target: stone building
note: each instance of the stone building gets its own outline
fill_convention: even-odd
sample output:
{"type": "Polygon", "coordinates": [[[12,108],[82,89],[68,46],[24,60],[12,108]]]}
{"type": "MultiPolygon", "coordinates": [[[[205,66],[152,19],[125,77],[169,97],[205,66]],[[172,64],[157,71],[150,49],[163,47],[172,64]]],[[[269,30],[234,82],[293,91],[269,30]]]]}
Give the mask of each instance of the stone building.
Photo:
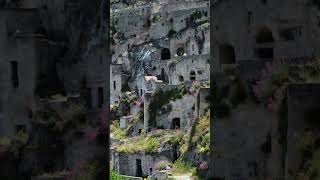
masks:
{"type": "Polygon", "coordinates": [[[317,17],[311,14],[319,14],[317,7],[312,5],[311,1],[296,0],[292,1],[286,0],[281,2],[272,0],[263,1],[243,0],[239,1],[227,0],[221,0],[211,4],[212,38],[213,58],[217,60],[214,61],[214,71],[222,71],[221,65],[226,64],[238,64],[245,63],[251,66],[265,60],[287,58],[311,57],[319,53],[317,49],[319,41],[319,30],[317,30],[317,17]]]}
{"type": "MultiPolygon", "coordinates": [[[[239,1],[227,0],[220,0],[211,4],[211,53],[212,76],[218,84],[223,84],[222,72],[233,66],[245,84],[249,86],[248,80],[255,80],[259,79],[266,62],[284,62],[290,65],[295,64],[304,65],[311,59],[319,55],[319,42],[318,17],[314,15],[319,13],[318,6],[311,1],[296,0],[292,1],[286,0],[281,2],[272,0],[263,1],[243,0],[239,1]]],[[[310,127],[304,119],[305,112],[310,106],[314,106],[312,98],[317,99],[318,95],[317,91],[318,85],[312,84],[293,84],[288,87],[288,98],[286,104],[288,108],[287,118],[281,118],[278,114],[268,111],[265,106],[249,103],[243,104],[231,110],[232,117],[217,119],[211,125],[213,132],[211,141],[216,151],[212,151],[211,166],[212,176],[218,179],[277,179],[292,179],[292,173],[297,172],[301,163],[301,157],[296,148],[297,136],[310,127]],[[301,103],[302,98],[306,101],[301,103]]]]}
{"type": "Polygon", "coordinates": [[[41,34],[37,34],[38,26],[40,20],[37,11],[33,9],[0,9],[0,25],[1,23],[0,34],[1,42],[0,49],[1,77],[2,81],[1,86],[1,97],[0,106],[1,122],[0,131],[1,135],[6,135],[10,136],[14,135],[17,131],[22,129],[27,130],[29,127],[35,105],[35,98],[34,94],[36,90],[37,80],[41,71],[41,64],[45,67],[47,59],[40,59],[40,54],[41,48],[39,48],[42,42],[41,34]]]}

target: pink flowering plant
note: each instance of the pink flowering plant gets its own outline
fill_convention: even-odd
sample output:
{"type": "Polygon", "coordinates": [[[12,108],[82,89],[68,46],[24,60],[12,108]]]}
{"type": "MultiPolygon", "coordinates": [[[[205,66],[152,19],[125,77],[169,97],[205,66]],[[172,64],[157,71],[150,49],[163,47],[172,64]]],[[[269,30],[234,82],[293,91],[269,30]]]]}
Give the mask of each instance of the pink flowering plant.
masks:
{"type": "Polygon", "coordinates": [[[253,92],[260,102],[265,103],[269,110],[273,111],[277,111],[284,96],[284,93],[287,86],[289,82],[289,65],[281,61],[274,61],[271,63],[267,63],[265,67],[262,72],[262,74],[259,80],[253,86],[253,92]]]}

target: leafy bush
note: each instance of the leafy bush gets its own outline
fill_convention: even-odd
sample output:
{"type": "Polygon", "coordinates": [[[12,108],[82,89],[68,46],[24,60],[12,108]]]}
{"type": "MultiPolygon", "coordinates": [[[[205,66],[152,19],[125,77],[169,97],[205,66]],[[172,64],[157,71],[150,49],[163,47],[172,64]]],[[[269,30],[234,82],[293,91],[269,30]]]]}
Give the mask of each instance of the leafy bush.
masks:
{"type": "Polygon", "coordinates": [[[308,131],[304,133],[303,132],[302,136],[301,136],[298,138],[297,143],[296,145],[299,150],[304,154],[306,153],[310,153],[314,151],[316,140],[316,135],[310,131],[308,131]]]}
{"type": "Polygon", "coordinates": [[[193,135],[192,142],[195,143],[196,143],[197,151],[197,152],[202,153],[208,153],[210,150],[210,112],[208,109],[206,113],[204,116],[200,117],[198,121],[196,123],[195,130],[195,134],[193,135]]]}
{"type": "Polygon", "coordinates": [[[10,138],[6,137],[0,137],[0,145],[9,145],[11,142],[10,138]]]}
{"type": "Polygon", "coordinates": [[[308,83],[320,83],[320,68],[318,64],[317,64],[313,66],[306,66],[299,74],[299,75],[303,82],[308,83]]]}
{"type": "Polygon", "coordinates": [[[119,120],[115,120],[115,122],[114,120],[110,126],[111,133],[113,134],[114,138],[114,139],[121,140],[126,138],[128,134],[128,131],[130,127],[129,126],[125,129],[121,129],[120,127],[120,123],[119,120]]]}
{"type": "Polygon", "coordinates": [[[153,21],[154,23],[160,21],[161,19],[160,15],[157,15],[153,17],[153,21]]]}
{"type": "Polygon", "coordinates": [[[136,153],[141,152],[152,153],[157,151],[160,146],[160,143],[158,139],[153,137],[148,137],[144,139],[144,138],[145,137],[141,136],[137,138],[125,143],[125,144],[118,145],[117,149],[119,152],[130,153],[136,153]]]}
{"type": "Polygon", "coordinates": [[[265,68],[262,72],[262,75],[259,81],[258,80],[254,86],[253,84],[253,92],[260,102],[262,102],[267,105],[270,110],[277,111],[279,108],[281,103],[284,96],[285,90],[289,81],[289,65],[286,64],[281,62],[274,62],[272,63],[267,63],[265,68]]]}
{"type": "Polygon", "coordinates": [[[202,15],[201,11],[197,10],[194,10],[191,15],[191,18],[194,19],[199,19],[203,16],[202,15]]]}
{"type": "Polygon", "coordinates": [[[12,139],[10,143],[9,151],[12,153],[15,158],[19,158],[21,153],[26,146],[28,142],[29,138],[29,134],[23,131],[19,131],[12,139]]]}
{"type": "Polygon", "coordinates": [[[124,178],[120,176],[120,174],[112,170],[110,172],[110,180],[124,180],[124,178]]]}
{"type": "Polygon", "coordinates": [[[196,174],[197,169],[192,164],[185,162],[184,162],[182,158],[180,158],[174,162],[172,170],[172,173],[176,175],[188,175],[192,176],[196,174]]]}
{"type": "Polygon", "coordinates": [[[230,89],[230,93],[229,97],[231,102],[233,105],[237,105],[244,102],[246,100],[247,96],[246,90],[245,89],[239,79],[236,79],[233,83],[230,89]]]}

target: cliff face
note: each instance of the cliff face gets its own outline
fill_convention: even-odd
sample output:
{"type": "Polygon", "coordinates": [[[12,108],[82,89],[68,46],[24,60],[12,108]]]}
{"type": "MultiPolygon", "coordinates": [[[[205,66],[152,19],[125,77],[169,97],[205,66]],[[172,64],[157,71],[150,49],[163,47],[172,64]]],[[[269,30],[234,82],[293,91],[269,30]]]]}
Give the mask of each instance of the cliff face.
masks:
{"type": "MultiPolygon", "coordinates": [[[[0,177],[11,177],[10,172],[15,172],[18,179],[27,179],[31,176],[36,176],[42,173],[50,173],[62,171],[77,171],[79,162],[86,166],[98,159],[104,159],[104,152],[101,148],[101,125],[99,113],[108,96],[103,85],[108,84],[107,56],[108,49],[106,45],[107,24],[108,6],[105,0],[91,1],[79,0],[0,0],[0,78],[4,81],[0,87],[0,139],[7,135],[10,140],[4,147],[9,147],[0,152],[0,156],[5,155],[9,158],[1,160],[0,166],[11,169],[4,173],[0,173],[0,177]],[[89,109],[90,105],[83,103],[88,99],[93,99],[93,108],[89,109]],[[18,157],[13,151],[18,137],[18,157]],[[91,90],[96,93],[99,88],[99,95],[91,92],[84,95],[83,90],[91,90]],[[17,136],[22,129],[25,136],[17,136]],[[12,157],[16,161],[12,164],[8,164],[12,157]],[[96,102],[99,96],[99,108],[96,102]],[[20,141],[22,137],[26,137],[24,141],[20,141]]],[[[91,173],[94,177],[98,172],[91,173]]],[[[0,144],[0,149],[4,145],[0,144]]]]}

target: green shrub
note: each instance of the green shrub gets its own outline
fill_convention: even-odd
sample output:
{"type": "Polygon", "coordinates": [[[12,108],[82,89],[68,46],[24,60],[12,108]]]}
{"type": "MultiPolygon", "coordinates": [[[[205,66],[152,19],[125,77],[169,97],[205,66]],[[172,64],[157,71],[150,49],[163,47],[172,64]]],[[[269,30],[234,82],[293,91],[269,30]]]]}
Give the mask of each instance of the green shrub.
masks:
{"type": "Polygon", "coordinates": [[[26,146],[28,142],[29,138],[29,134],[23,131],[19,131],[12,139],[10,143],[9,151],[12,153],[15,158],[19,158],[21,153],[26,146]]]}
{"type": "Polygon", "coordinates": [[[160,143],[158,139],[157,138],[149,137],[145,138],[142,136],[139,137],[123,144],[121,144],[117,146],[117,150],[120,152],[129,153],[134,153],[143,152],[150,153],[157,152],[158,148],[160,147],[160,143]]]}
{"type": "Polygon", "coordinates": [[[122,177],[119,173],[118,173],[112,170],[110,172],[110,180],[130,180],[127,178],[122,177]]]}
{"type": "Polygon", "coordinates": [[[114,139],[118,140],[122,140],[124,139],[128,136],[128,132],[131,127],[132,126],[129,126],[125,129],[121,129],[120,126],[120,122],[119,120],[115,120],[115,122],[114,120],[110,126],[111,133],[113,134],[114,138],[114,139]]]}
{"type": "Polygon", "coordinates": [[[6,137],[0,137],[0,145],[9,145],[11,142],[10,138],[6,137]]]}
{"type": "Polygon", "coordinates": [[[196,167],[195,167],[190,163],[184,162],[182,158],[180,158],[174,162],[172,170],[172,173],[176,175],[188,175],[192,176],[196,174],[196,167]]]}
{"type": "Polygon", "coordinates": [[[244,102],[246,100],[247,96],[246,90],[245,89],[240,81],[240,80],[236,79],[238,80],[235,80],[230,89],[230,93],[229,98],[231,102],[233,105],[237,105],[244,102]]]}
{"type": "Polygon", "coordinates": [[[305,153],[312,153],[314,151],[316,140],[316,135],[310,131],[303,133],[298,139],[296,145],[300,152],[304,154],[305,153]]]}
{"type": "Polygon", "coordinates": [[[271,75],[271,80],[273,85],[280,86],[284,83],[288,81],[289,77],[289,66],[286,64],[280,64],[276,66],[275,66],[272,74],[271,75]]]}
{"type": "Polygon", "coordinates": [[[153,21],[154,23],[160,21],[161,19],[160,15],[157,15],[153,17],[153,21]]]}

